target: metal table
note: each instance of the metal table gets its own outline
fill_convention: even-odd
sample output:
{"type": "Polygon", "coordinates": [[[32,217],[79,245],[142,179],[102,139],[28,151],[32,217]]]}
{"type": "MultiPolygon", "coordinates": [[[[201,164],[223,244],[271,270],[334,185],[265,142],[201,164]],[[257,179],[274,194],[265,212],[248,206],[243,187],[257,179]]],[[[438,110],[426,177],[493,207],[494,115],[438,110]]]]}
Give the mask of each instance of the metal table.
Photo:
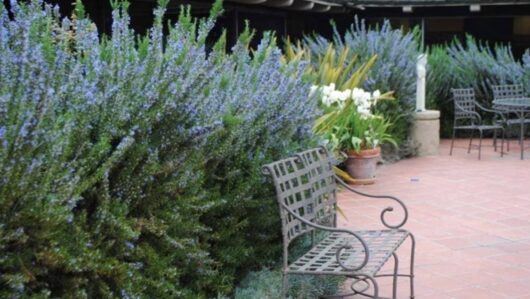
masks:
{"type": "Polygon", "coordinates": [[[530,98],[526,97],[520,98],[509,98],[494,100],[493,103],[495,108],[504,112],[515,113],[519,117],[520,121],[520,138],[521,156],[521,160],[525,159],[524,158],[524,137],[525,119],[525,115],[530,112],[530,98]]]}

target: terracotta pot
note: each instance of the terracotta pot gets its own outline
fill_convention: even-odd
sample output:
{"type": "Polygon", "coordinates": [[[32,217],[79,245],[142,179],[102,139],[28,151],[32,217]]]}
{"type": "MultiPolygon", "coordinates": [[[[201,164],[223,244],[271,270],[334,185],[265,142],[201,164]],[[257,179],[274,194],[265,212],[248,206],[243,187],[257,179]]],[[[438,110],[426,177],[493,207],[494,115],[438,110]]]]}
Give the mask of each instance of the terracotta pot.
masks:
{"type": "Polygon", "coordinates": [[[348,157],[345,162],[348,174],[360,184],[373,184],[375,180],[376,165],[380,155],[380,148],[361,150],[360,152],[356,152],[352,150],[347,152],[348,157]]]}

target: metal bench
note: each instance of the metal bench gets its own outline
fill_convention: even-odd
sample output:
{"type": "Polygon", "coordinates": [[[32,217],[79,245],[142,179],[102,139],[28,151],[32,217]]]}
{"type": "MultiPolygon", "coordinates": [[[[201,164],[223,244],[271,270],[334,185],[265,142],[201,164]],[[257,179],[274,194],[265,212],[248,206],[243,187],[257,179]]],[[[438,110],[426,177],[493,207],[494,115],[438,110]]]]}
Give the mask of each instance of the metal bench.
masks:
{"type": "Polygon", "coordinates": [[[404,276],[410,278],[410,298],[414,298],[414,262],[415,240],[411,233],[401,228],[408,220],[408,212],[403,202],[393,196],[374,196],[356,190],[352,188],[335,175],[332,163],[327,151],[323,146],[298,153],[292,157],[263,166],[264,175],[271,176],[275,187],[281,217],[283,241],[283,275],[282,298],[288,296],[288,274],[317,275],[339,275],[354,279],[348,294],[332,295],[325,298],[332,298],[350,296],[357,294],[371,298],[380,298],[377,277],[393,277],[392,299],[396,299],[397,283],[398,277],[404,276]],[[385,215],[393,210],[392,206],[385,208],[380,215],[382,223],[386,228],[381,230],[354,231],[337,227],[337,183],[353,193],[367,197],[393,200],[403,210],[403,217],[399,223],[394,225],[387,222],[385,215]],[[297,237],[310,233],[313,247],[295,261],[289,261],[289,246],[297,237]],[[409,237],[411,242],[410,274],[398,274],[398,257],[395,251],[409,237]],[[392,257],[394,261],[394,272],[389,274],[378,274],[382,267],[392,257]],[[315,242],[315,231],[325,231],[324,237],[315,242]]]}

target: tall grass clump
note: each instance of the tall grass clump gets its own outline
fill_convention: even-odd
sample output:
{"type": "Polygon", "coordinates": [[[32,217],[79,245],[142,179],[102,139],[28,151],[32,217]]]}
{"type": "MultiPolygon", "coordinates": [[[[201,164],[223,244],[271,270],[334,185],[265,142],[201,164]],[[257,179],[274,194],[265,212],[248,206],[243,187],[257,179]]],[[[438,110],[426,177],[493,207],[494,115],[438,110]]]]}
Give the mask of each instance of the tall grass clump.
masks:
{"type": "Polygon", "coordinates": [[[299,78],[305,69],[303,62],[280,64],[281,54],[271,35],[266,35],[252,56],[248,47],[251,33],[245,30],[231,54],[225,53],[225,41],[222,36],[207,52],[206,39],[221,11],[220,1],[215,2],[210,18],[197,20],[191,17],[188,9],[182,9],[178,22],[166,28],[163,22],[167,0],[159,1],[153,26],[146,36],[136,36],[130,27],[126,2],[113,2],[112,35],[100,37],[78,0],[73,18],[61,18],[57,7],[34,0],[25,5],[12,1],[10,16],[4,4],[0,4],[0,214],[0,298],[36,297],[95,298],[207,298],[220,294],[229,294],[236,282],[248,269],[270,264],[279,259],[281,242],[276,204],[259,171],[262,164],[281,157],[311,142],[310,128],[315,116],[315,100],[308,98],[309,85],[299,78]]]}
{"type": "MultiPolygon", "coordinates": [[[[358,64],[368,61],[373,57],[378,56],[362,86],[365,90],[384,90],[393,91],[396,101],[381,101],[376,109],[383,114],[393,124],[389,131],[403,147],[407,144],[408,131],[412,118],[412,114],[415,102],[416,66],[417,57],[421,53],[417,29],[407,33],[402,29],[393,29],[387,20],[379,27],[368,27],[364,21],[356,18],[350,29],[342,36],[336,29],[331,41],[319,35],[307,36],[303,40],[307,48],[315,55],[323,55],[332,42],[340,53],[346,47],[350,49],[348,61],[356,60],[358,64]]],[[[360,65],[356,65],[353,69],[355,69],[360,65]]]]}

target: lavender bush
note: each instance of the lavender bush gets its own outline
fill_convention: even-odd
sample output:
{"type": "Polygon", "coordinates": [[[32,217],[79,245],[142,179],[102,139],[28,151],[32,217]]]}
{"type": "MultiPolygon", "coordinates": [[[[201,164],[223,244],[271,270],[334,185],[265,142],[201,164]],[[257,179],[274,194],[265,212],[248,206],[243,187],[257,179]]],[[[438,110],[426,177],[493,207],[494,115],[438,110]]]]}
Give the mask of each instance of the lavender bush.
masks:
{"type": "Polygon", "coordinates": [[[456,40],[449,46],[447,50],[452,62],[452,68],[454,73],[455,83],[457,87],[473,87],[476,91],[479,99],[487,103],[491,102],[492,96],[491,85],[521,83],[524,73],[520,62],[515,59],[509,45],[497,45],[493,47],[468,35],[464,43],[456,40]]]}
{"type": "Polygon", "coordinates": [[[492,46],[485,42],[478,41],[473,37],[468,35],[463,43],[457,40],[448,45],[430,48],[427,95],[430,106],[441,111],[442,131],[442,136],[449,137],[452,131],[452,122],[453,118],[452,103],[450,97],[450,88],[464,88],[473,87],[477,95],[477,100],[481,101],[485,106],[490,106],[493,99],[491,86],[501,84],[523,84],[527,93],[530,93],[530,53],[527,49],[520,62],[513,55],[510,45],[498,45],[492,46]]]}
{"type": "Polygon", "coordinates": [[[351,57],[356,56],[358,62],[364,62],[377,54],[377,59],[370,72],[363,86],[365,90],[388,90],[394,91],[394,95],[397,101],[382,101],[379,105],[378,110],[385,114],[386,118],[393,124],[389,133],[396,138],[398,142],[404,145],[408,135],[408,130],[415,99],[416,67],[416,60],[419,53],[418,32],[414,30],[410,32],[392,28],[389,22],[385,21],[381,27],[369,28],[364,21],[356,18],[350,29],[342,36],[336,29],[332,42],[321,36],[307,36],[304,40],[307,47],[316,55],[325,53],[329,43],[333,42],[339,52],[346,46],[351,49],[351,57]]]}
{"type": "Polygon", "coordinates": [[[147,36],[136,37],[129,25],[126,3],[113,3],[112,36],[100,37],[78,1],[73,18],[61,18],[57,8],[35,0],[26,5],[11,1],[12,20],[5,6],[0,4],[0,209],[0,297],[142,298],[200,298],[230,292],[235,281],[247,268],[270,263],[278,257],[280,240],[275,203],[259,172],[260,165],[283,156],[311,141],[309,129],[315,114],[314,99],[308,99],[309,86],[299,79],[305,65],[301,63],[282,65],[279,60],[280,53],[270,35],[266,35],[252,57],[247,49],[251,34],[246,30],[231,54],[224,53],[224,38],[217,41],[209,54],[205,49],[206,38],[222,8],[216,1],[209,19],[195,20],[183,9],[178,22],[169,27],[167,36],[163,36],[163,17],[168,0],[163,0],[155,11],[155,23],[147,36]]]}
{"type": "Polygon", "coordinates": [[[526,92],[530,97],[530,49],[527,49],[524,54],[521,60],[522,62],[523,73],[522,78],[522,82],[524,86],[526,92]]]}

